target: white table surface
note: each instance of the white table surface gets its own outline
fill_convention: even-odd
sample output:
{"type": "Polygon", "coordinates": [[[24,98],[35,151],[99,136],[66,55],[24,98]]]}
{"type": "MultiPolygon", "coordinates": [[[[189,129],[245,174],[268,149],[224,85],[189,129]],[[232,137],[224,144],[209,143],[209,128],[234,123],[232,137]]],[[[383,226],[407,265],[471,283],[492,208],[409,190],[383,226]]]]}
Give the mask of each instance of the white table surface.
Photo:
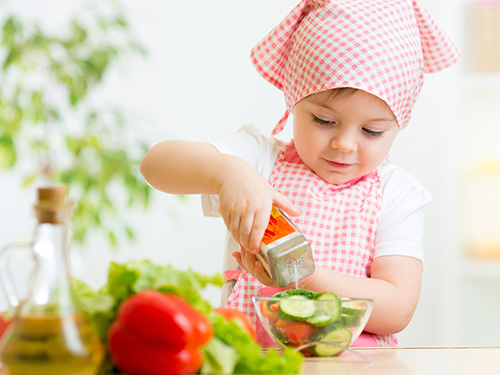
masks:
{"type": "Polygon", "coordinates": [[[500,375],[500,347],[431,347],[427,348],[399,348],[355,349],[360,353],[371,358],[372,363],[350,353],[345,352],[340,357],[328,358],[307,358],[303,366],[302,375],[324,374],[361,375],[429,375],[437,374],[442,375],[470,375],[500,375]]]}
{"type": "MultiPolygon", "coordinates": [[[[301,375],[318,375],[322,374],[335,375],[458,375],[500,375],[500,347],[429,347],[427,348],[392,348],[356,349],[357,352],[371,358],[371,362],[350,353],[345,352],[340,357],[326,358],[306,358],[302,368],[301,375]]],[[[0,375],[6,374],[0,367],[0,375]]]]}

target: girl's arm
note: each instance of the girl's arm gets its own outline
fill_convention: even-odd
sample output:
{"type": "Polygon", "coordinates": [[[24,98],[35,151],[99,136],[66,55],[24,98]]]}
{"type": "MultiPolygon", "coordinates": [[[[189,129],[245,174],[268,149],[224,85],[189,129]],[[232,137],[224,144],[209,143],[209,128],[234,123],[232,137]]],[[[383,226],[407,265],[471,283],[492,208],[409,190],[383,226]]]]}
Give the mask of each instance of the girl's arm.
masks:
{"type": "Polygon", "coordinates": [[[245,168],[245,166],[235,167],[240,162],[235,158],[221,154],[211,145],[206,143],[176,140],[161,142],[152,147],[142,160],[140,168],[141,173],[147,182],[156,189],[170,194],[217,194],[223,181],[228,177],[223,175],[233,169],[237,171],[245,168]]]}
{"type": "Polygon", "coordinates": [[[375,300],[373,311],[365,330],[375,334],[392,334],[402,331],[409,323],[416,309],[420,294],[422,279],[422,262],[415,258],[405,256],[394,255],[390,256],[383,256],[373,259],[370,278],[366,278],[350,276],[321,267],[317,267],[317,272],[300,282],[304,288],[319,292],[329,290],[335,292],[339,297],[360,298],[371,298],[375,300]]]}
{"type": "MultiPolygon", "coordinates": [[[[416,308],[420,294],[422,279],[422,264],[420,260],[406,256],[393,255],[377,257],[372,261],[371,278],[350,276],[318,266],[313,274],[300,281],[300,287],[316,292],[332,291],[341,298],[371,298],[375,300],[372,314],[365,330],[372,333],[384,335],[397,333],[404,329],[410,321],[416,308]]],[[[249,252],[243,250],[239,253],[232,253],[238,263],[265,285],[276,287],[266,273],[261,263],[249,252]]]]}
{"type": "Polygon", "coordinates": [[[149,184],[158,190],[173,194],[219,194],[219,211],[226,225],[236,242],[247,249],[258,249],[270,216],[272,205],[279,207],[292,216],[300,214],[288,198],[279,193],[269,184],[267,180],[245,161],[237,157],[221,153],[213,146],[207,143],[174,140],[161,142],[150,149],[141,162],[141,173],[149,184]]]}

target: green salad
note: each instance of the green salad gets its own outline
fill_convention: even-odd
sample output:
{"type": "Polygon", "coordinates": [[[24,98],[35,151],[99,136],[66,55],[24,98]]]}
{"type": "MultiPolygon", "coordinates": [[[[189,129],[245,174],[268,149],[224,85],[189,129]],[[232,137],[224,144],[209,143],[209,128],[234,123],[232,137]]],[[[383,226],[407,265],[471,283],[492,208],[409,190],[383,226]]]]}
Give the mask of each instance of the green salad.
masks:
{"type": "Polygon", "coordinates": [[[272,335],[275,339],[285,346],[299,347],[303,346],[302,353],[308,356],[332,356],[340,354],[344,348],[351,344],[354,337],[353,333],[361,330],[361,325],[367,323],[363,319],[371,305],[365,300],[341,300],[336,294],[329,292],[317,293],[302,289],[291,289],[274,295],[270,298],[261,300],[260,312],[267,321],[272,335]]]}

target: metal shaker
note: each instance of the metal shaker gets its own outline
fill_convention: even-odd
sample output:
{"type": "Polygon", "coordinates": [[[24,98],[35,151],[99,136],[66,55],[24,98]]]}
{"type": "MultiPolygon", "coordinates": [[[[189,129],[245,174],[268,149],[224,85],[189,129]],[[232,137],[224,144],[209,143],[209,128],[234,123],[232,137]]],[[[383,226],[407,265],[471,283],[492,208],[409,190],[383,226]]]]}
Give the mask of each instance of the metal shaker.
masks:
{"type": "Polygon", "coordinates": [[[312,274],[315,269],[315,265],[310,245],[307,240],[294,224],[280,209],[273,207],[271,213],[270,220],[261,243],[259,251],[256,256],[261,262],[272,280],[280,287],[285,287],[297,282],[301,279],[312,274]]]}

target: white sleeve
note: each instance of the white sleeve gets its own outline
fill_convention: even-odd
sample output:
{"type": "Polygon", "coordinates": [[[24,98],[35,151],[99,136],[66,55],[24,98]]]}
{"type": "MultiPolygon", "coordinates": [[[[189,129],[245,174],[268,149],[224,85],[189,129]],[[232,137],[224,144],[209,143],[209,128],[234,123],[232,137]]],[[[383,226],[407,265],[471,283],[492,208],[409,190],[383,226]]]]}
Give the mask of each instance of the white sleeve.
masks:
{"type": "MultiPolygon", "coordinates": [[[[279,154],[285,145],[284,142],[273,137],[266,137],[260,133],[258,129],[253,125],[244,125],[234,134],[222,140],[211,143],[219,152],[239,157],[245,161],[255,169],[265,178],[269,180],[276,160],[279,154]]],[[[202,195],[202,207],[205,216],[220,217],[218,210],[219,202],[218,195],[202,195]]]]}
{"type": "Polygon", "coordinates": [[[416,180],[412,175],[393,164],[384,162],[379,168],[383,188],[382,209],[376,236],[376,241],[374,258],[389,255],[401,255],[413,257],[424,261],[424,256],[422,242],[424,223],[424,208],[432,199],[431,193],[416,180]]]}

